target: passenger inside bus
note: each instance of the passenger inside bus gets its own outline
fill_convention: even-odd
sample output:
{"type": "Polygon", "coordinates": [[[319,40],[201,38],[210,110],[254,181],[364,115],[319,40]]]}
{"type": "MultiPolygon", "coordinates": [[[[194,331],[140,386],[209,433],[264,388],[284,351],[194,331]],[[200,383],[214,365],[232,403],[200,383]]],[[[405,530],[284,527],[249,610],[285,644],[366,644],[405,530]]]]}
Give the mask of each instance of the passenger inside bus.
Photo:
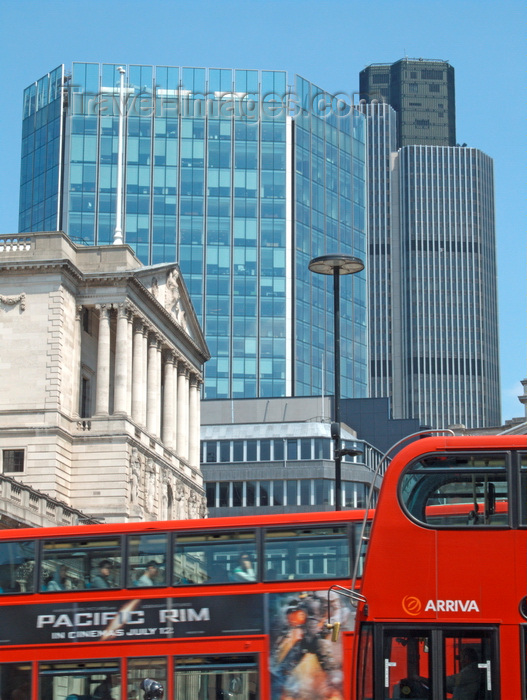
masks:
{"type": "Polygon", "coordinates": [[[447,692],[452,693],[453,700],[478,700],[479,693],[482,677],[481,671],[478,666],[478,655],[474,648],[470,647],[465,647],[461,653],[461,670],[457,673],[447,677],[446,682],[447,692]]]}
{"type": "Polygon", "coordinates": [[[159,566],[156,561],[152,560],[147,563],[144,573],[139,577],[136,583],[136,586],[141,587],[147,587],[156,585],[156,579],[158,576],[159,570],[159,566]]]}
{"type": "Polygon", "coordinates": [[[56,569],[54,574],[49,576],[49,577],[45,582],[45,591],[59,591],[71,588],[71,582],[68,575],[68,568],[64,563],[56,569]]]}
{"type": "Polygon", "coordinates": [[[249,582],[256,581],[256,573],[253,567],[253,563],[250,555],[246,553],[241,553],[238,564],[233,571],[233,581],[244,581],[249,582]]]}
{"type": "Polygon", "coordinates": [[[112,566],[111,562],[107,559],[103,559],[99,565],[99,572],[92,576],[91,583],[91,587],[98,589],[105,589],[114,587],[111,578],[112,566]]]}

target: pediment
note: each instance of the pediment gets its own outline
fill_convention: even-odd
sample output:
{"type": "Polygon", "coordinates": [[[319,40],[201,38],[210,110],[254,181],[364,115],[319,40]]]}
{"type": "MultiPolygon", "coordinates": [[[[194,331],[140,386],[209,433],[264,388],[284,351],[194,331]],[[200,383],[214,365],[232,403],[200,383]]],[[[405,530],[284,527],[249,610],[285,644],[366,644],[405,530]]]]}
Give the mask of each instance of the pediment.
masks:
{"type": "Polygon", "coordinates": [[[165,264],[144,268],[136,271],[135,276],[155,299],[192,340],[199,346],[206,345],[199,323],[180,270],[177,264],[165,264]]]}

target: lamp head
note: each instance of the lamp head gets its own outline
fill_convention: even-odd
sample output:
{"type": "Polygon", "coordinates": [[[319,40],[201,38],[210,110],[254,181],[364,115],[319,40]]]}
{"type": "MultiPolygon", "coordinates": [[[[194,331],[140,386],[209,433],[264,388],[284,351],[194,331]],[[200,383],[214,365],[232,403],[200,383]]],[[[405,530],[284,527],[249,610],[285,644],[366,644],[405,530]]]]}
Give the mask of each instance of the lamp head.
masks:
{"type": "Polygon", "coordinates": [[[310,261],[308,267],[310,271],[320,274],[333,275],[337,270],[339,275],[344,275],[357,273],[364,269],[364,264],[362,260],[351,255],[340,253],[333,255],[325,255],[314,258],[310,261]]]}

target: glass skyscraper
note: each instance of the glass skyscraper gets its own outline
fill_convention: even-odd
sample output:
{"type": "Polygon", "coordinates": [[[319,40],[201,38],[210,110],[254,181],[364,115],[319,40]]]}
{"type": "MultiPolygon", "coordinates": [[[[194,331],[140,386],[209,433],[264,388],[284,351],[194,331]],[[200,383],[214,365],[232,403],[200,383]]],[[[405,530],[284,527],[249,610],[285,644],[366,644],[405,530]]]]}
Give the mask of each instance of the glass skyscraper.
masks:
{"type": "MultiPolygon", "coordinates": [[[[124,239],[146,265],[178,260],[213,357],[205,367],[204,398],[299,396],[331,393],[334,384],[333,369],[332,280],[307,271],[310,258],[339,251],[362,258],[366,255],[365,117],[297,75],[290,85],[286,72],[129,65],[121,88],[119,64],[74,63],[70,72],[61,66],[25,89],[24,97],[20,215],[20,231],[65,230],[74,241],[89,245],[112,243],[116,221],[118,179],[122,172],[122,214],[124,239]]],[[[366,397],[368,384],[367,357],[366,273],[341,278],[341,391],[343,397],[366,397]]]]}

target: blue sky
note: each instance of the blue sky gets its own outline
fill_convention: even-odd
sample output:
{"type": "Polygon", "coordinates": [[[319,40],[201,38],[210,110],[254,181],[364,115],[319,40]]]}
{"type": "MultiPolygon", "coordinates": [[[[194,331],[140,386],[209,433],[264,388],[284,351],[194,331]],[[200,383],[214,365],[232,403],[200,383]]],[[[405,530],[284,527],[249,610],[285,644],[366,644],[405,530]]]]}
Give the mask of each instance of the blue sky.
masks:
{"type": "Polygon", "coordinates": [[[366,1],[256,0],[212,2],[208,0],[142,0],[3,0],[0,7],[0,58],[3,76],[3,106],[1,116],[0,233],[17,232],[22,92],[25,87],[59,64],[80,61],[173,65],[281,69],[300,74],[329,91],[356,92],[359,71],[369,63],[395,61],[405,56],[448,60],[456,69],[457,141],[479,148],[494,158],[495,166],[502,401],[503,420],[524,414],[517,397],[522,391],[520,380],[527,376],[526,339],[526,270],[525,261],[527,128],[525,100],[526,34],[527,9],[523,0],[426,0],[372,0],[366,1]]]}

